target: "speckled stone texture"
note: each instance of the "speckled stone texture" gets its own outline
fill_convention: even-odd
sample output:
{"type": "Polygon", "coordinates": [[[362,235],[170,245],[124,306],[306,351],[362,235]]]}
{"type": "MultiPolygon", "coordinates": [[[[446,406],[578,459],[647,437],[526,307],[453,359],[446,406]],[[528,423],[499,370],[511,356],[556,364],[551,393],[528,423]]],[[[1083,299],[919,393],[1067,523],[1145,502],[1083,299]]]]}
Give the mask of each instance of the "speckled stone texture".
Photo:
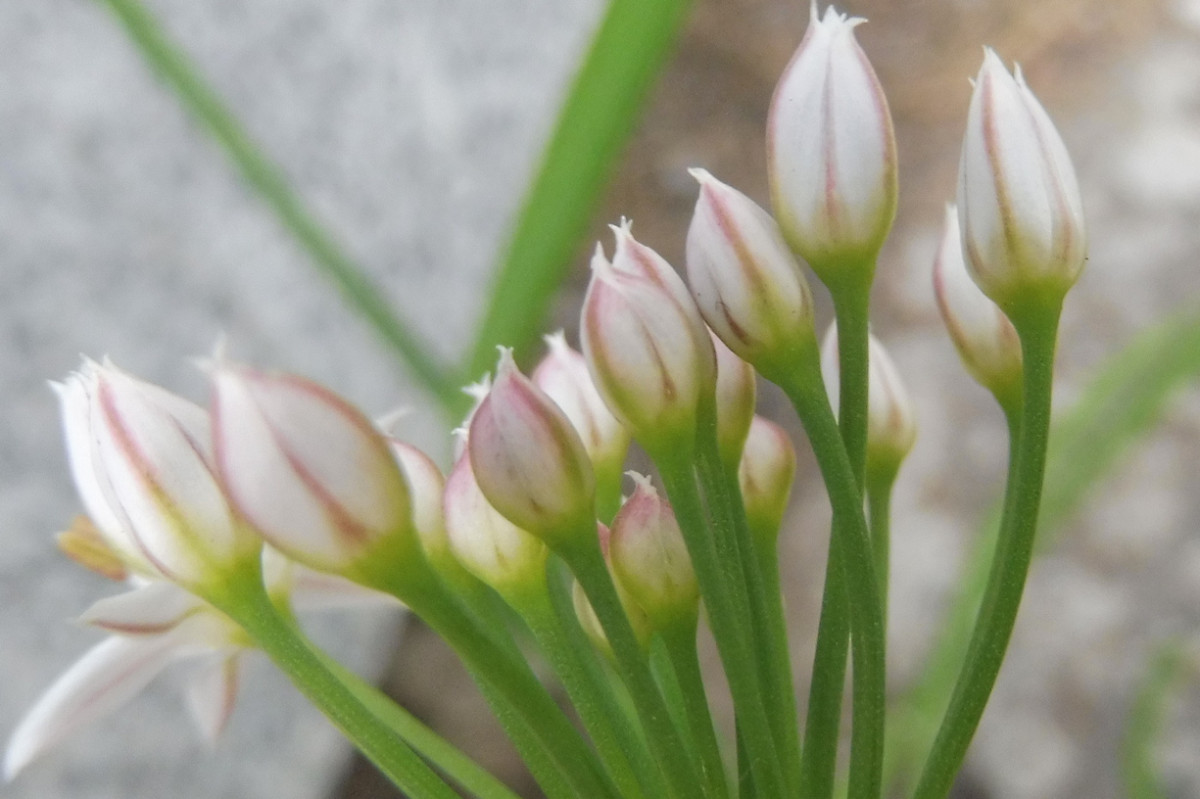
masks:
{"type": "MultiPolygon", "coordinates": [[[[203,401],[203,379],[188,359],[207,352],[224,332],[233,355],[256,364],[298,371],[329,384],[373,414],[411,405],[416,411],[401,427],[416,443],[445,458],[449,431],[369,330],[347,311],[272,217],[234,175],[223,156],[145,66],[103,4],[86,0],[8,0],[0,5],[0,304],[0,516],[0,736],[5,736],[37,695],[99,636],[65,622],[114,589],[57,555],[50,536],[80,510],[67,474],[54,397],[45,383],[77,366],[80,353],[111,356],[119,365],[203,401]]],[[[413,0],[214,2],[157,0],[149,4],[284,169],[315,211],[441,354],[457,353],[469,339],[487,273],[566,80],[599,7],[596,0],[413,0]]],[[[262,661],[253,667],[227,736],[207,753],[186,718],[177,674],[157,683],[124,712],[75,738],[0,791],[12,799],[92,799],[321,797],[333,786],[347,754],[338,734],[262,661]]],[[[340,615],[322,633],[351,664],[377,673],[395,639],[395,620],[340,615]]]]}

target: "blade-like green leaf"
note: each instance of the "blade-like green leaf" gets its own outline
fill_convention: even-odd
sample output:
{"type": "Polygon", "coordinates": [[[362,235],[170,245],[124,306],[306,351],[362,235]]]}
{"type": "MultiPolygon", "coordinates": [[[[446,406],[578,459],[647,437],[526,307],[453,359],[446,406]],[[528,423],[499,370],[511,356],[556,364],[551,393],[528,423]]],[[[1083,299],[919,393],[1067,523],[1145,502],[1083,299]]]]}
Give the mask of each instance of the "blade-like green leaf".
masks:
{"type": "MultiPolygon", "coordinates": [[[[1051,434],[1044,492],[1040,516],[1038,546],[1040,552],[1053,542],[1059,529],[1076,511],[1092,489],[1113,470],[1129,447],[1151,430],[1177,388],[1200,375],[1200,311],[1179,313],[1145,332],[1109,362],[1088,387],[1077,404],[1054,425],[1051,434]]],[[[886,784],[901,786],[904,794],[933,741],[970,638],[972,627],[987,579],[999,517],[998,506],[989,513],[942,632],[930,654],[921,679],[898,702],[889,725],[885,770],[886,784]]]]}
{"type": "Polygon", "coordinates": [[[346,301],[397,353],[420,382],[447,410],[458,407],[462,397],[456,377],[440,363],[387,303],[385,296],[310,212],[289,185],[283,173],[254,142],[214,90],[205,81],[181,49],[168,36],[139,0],[105,0],[147,63],[156,70],[186,109],[201,123],[224,150],[249,186],[257,192],[296,241],[308,252],[315,266],[341,291],[346,301]]]}
{"type": "Polygon", "coordinates": [[[572,263],[613,164],[633,128],[640,106],[673,44],[686,15],[691,0],[612,0],[564,105],[494,281],[487,308],[466,366],[467,376],[473,379],[493,365],[496,344],[512,345],[519,353],[533,343],[543,324],[550,301],[572,263]]]}
{"type": "Polygon", "coordinates": [[[1159,776],[1155,755],[1157,744],[1162,734],[1169,702],[1174,694],[1173,690],[1183,675],[1187,660],[1180,642],[1172,640],[1163,643],[1151,657],[1131,708],[1122,745],[1121,771],[1126,794],[1131,799],[1165,799],[1168,795],[1159,776]]]}

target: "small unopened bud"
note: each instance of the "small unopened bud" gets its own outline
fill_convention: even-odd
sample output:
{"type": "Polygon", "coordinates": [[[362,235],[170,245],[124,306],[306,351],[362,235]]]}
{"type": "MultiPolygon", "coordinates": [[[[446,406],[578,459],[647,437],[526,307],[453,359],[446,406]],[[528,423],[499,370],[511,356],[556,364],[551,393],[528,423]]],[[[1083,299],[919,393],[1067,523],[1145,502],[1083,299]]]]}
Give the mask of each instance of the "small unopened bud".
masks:
{"type": "MultiPolygon", "coordinates": [[[[601,549],[620,602],[636,638],[643,649],[647,648],[654,632],[654,628],[646,614],[613,571],[610,548],[611,530],[600,522],[597,531],[599,536],[601,549]]],[[[595,647],[609,658],[614,660],[614,654],[602,625],[581,584],[575,581],[572,591],[572,598],[577,617],[584,632],[595,647]]]]}
{"type": "MultiPolygon", "coordinates": [[[[908,393],[893,362],[880,342],[871,334],[868,344],[868,379],[867,472],[895,472],[914,444],[916,433],[915,413],[908,393]]],[[[838,408],[839,368],[836,325],[831,325],[822,346],[821,364],[833,408],[838,408]]]]}
{"type": "Polygon", "coordinates": [[[445,488],[445,481],[441,472],[429,456],[416,447],[396,439],[389,439],[388,443],[407,485],[410,499],[413,524],[427,558],[440,571],[442,565],[453,558],[445,528],[443,512],[443,496],[445,488]]]}
{"type": "Polygon", "coordinates": [[[646,476],[629,472],[637,485],[633,494],[617,514],[612,525],[609,552],[612,568],[619,582],[643,611],[654,628],[660,630],[695,619],[699,602],[699,588],[685,542],[670,504],[660,496],[646,476]]]}
{"type": "Polygon", "coordinates": [[[789,368],[797,340],[814,340],[811,290],[772,218],[748,197],[715,179],[705,170],[690,170],[701,186],[687,238],[687,273],[698,308],[710,328],[735,353],[769,375],[781,368],[789,368]]]}
{"type": "Polygon", "coordinates": [[[715,389],[715,357],[707,330],[683,282],[657,254],[634,240],[626,227],[617,230],[617,253],[611,265],[598,250],[592,262],[592,277],[583,308],[581,324],[582,348],[596,387],[611,410],[643,446],[658,453],[689,444],[694,438],[698,409],[703,398],[715,389]]]}
{"type": "Polygon", "coordinates": [[[594,516],[595,477],[584,446],[573,425],[557,405],[517,369],[510,350],[502,349],[495,383],[473,416],[468,439],[468,450],[476,480],[493,507],[519,527],[542,538],[554,548],[584,530],[590,535],[594,516]]]}
{"type": "Polygon", "coordinates": [[[385,437],[363,413],[328,389],[300,376],[264,373],[220,360],[212,367],[214,436],[218,468],[226,490],[243,517],[271,544],[290,557],[317,570],[338,573],[372,586],[403,578],[406,568],[421,568],[425,563],[412,519],[409,489],[385,437]]]}
{"type": "Polygon", "coordinates": [[[938,307],[952,339],[968,372],[1005,405],[1019,395],[1022,376],[1022,357],[1020,340],[1014,327],[998,306],[983,293],[968,274],[964,261],[957,212],[953,206],[947,206],[942,240],[933,266],[933,284],[938,307]]]}
{"type": "Polygon", "coordinates": [[[865,20],[845,17],[829,7],[820,19],[814,2],[808,31],[777,85],[769,113],[767,141],[770,177],[775,215],[790,245],[809,262],[824,283],[839,282],[845,269],[872,263],[893,223],[897,200],[897,158],[893,129],[887,103],[875,73],[855,39],[854,28],[865,20]]]}
{"type": "Polygon", "coordinates": [[[598,475],[614,472],[620,474],[630,441],[630,434],[613,415],[596,389],[582,354],[571,348],[561,331],[545,338],[549,351],[535,369],[530,379],[555,402],[576,428],[598,475]]]}
{"type": "Polygon", "coordinates": [[[717,358],[716,411],[717,441],[722,460],[728,470],[736,469],[754,415],[756,404],[756,376],[753,368],[730,350],[715,334],[712,339],[717,358]]]}
{"type": "Polygon", "coordinates": [[[444,515],[447,534],[454,553],[461,564],[479,579],[503,594],[511,590],[519,590],[543,580],[549,551],[545,543],[530,533],[519,528],[492,507],[478,485],[468,456],[460,458],[447,479],[444,500],[444,515]]]}
{"type": "Polygon", "coordinates": [[[739,483],[750,528],[760,546],[771,549],[775,546],[792,488],[796,467],[795,449],[788,435],[780,426],[761,416],[754,416],[738,470],[739,483]]]}
{"type": "Polygon", "coordinates": [[[974,84],[959,170],[958,212],[967,267],[983,292],[1011,316],[1027,302],[1042,300],[1059,301],[1080,275],[1086,256],[1086,237],[1082,201],[1070,157],[1054,125],[1018,71],[1013,78],[993,51],[988,50],[974,84]]]}

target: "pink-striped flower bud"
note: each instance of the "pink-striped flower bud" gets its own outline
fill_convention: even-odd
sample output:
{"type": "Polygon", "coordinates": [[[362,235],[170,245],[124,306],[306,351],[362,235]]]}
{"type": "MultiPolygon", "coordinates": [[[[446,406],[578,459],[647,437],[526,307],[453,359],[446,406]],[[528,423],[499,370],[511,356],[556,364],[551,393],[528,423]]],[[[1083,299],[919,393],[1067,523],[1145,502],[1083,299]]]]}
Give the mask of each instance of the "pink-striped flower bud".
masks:
{"type": "Polygon", "coordinates": [[[396,439],[388,439],[389,446],[408,488],[413,524],[427,559],[437,568],[453,558],[445,526],[443,512],[444,477],[432,459],[418,448],[396,439]]]}
{"type": "Polygon", "coordinates": [[[385,436],[357,409],[325,387],[295,375],[260,372],[220,360],[212,366],[214,434],[217,462],[222,481],[240,513],[270,544],[297,561],[318,570],[338,573],[374,587],[393,587],[408,570],[426,566],[413,521],[409,490],[385,436]]]}
{"type": "Polygon", "coordinates": [[[510,350],[502,348],[495,382],[472,419],[468,440],[468,451],[476,479],[491,505],[517,526],[545,540],[553,547],[569,543],[582,531],[590,536],[594,519],[595,478],[584,445],[573,425],[557,405],[518,370],[510,350]]]}
{"type": "Polygon", "coordinates": [[[865,20],[845,17],[829,7],[820,19],[814,2],[808,31],[776,87],[768,120],[767,143],[774,213],[788,242],[808,262],[825,283],[841,282],[843,270],[872,264],[893,222],[897,201],[897,158],[893,129],[887,103],[875,73],[855,39],[854,28],[865,20]]]}
{"type": "Polygon", "coordinates": [[[938,307],[952,339],[969,373],[1003,403],[1008,403],[1018,396],[1022,379],[1022,356],[1020,340],[1013,325],[1000,308],[982,292],[968,274],[964,261],[957,211],[952,205],[947,207],[942,240],[933,267],[933,284],[938,307]]]}
{"type": "MultiPolygon", "coordinates": [[[[610,548],[612,537],[610,528],[599,522],[597,528],[601,551],[623,609],[638,642],[645,651],[648,647],[655,630],[647,615],[614,572],[610,548]]],[[[586,635],[595,647],[611,659],[615,659],[612,649],[602,625],[581,584],[575,581],[572,591],[572,598],[577,617],[586,635]]]]}
{"type": "Polygon", "coordinates": [[[613,522],[609,544],[609,554],[613,570],[619,583],[646,615],[653,628],[659,630],[695,619],[699,603],[699,588],[687,548],[670,504],[658,494],[648,477],[634,472],[628,472],[636,483],[635,491],[618,513],[613,522]]]}
{"type": "Polygon", "coordinates": [[[1015,79],[989,48],[974,84],[959,170],[958,212],[967,267],[982,291],[1011,316],[1025,302],[1042,298],[1058,302],[1080,275],[1086,258],[1086,236],[1081,196],[1069,155],[1050,118],[1017,71],[1015,79]]]}
{"type": "MultiPolygon", "coordinates": [[[[916,434],[915,412],[908,393],[893,362],[881,343],[871,334],[868,343],[868,388],[867,471],[895,471],[914,445],[916,434]]],[[[839,367],[836,325],[831,325],[822,346],[821,361],[822,370],[833,407],[837,410],[839,389],[839,367]]]]}
{"type": "Polygon", "coordinates": [[[109,364],[100,365],[90,361],[57,388],[61,403],[70,466],[78,489],[92,521],[120,559],[134,571],[159,576],[199,592],[207,584],[222,580],[231,568],[257,558],[261,543],[238,523],[212,469],[209,417],[201,408],[158,387],[139,380],[109,364]]]}
{"type": "Polygon", "coordinates": [[[794,447],[785,430],[773,422],[761,416],[754,416],[738,470],[739,483],[750,528],[760,546],[771,549],[775,546],[789,499],[796,469],[796,455],[794,447]]]}
{"type": "Polygon", "coordinates": [[[481,489],[473,472],[470,457],[463,455],[447,477],[443,508],[447,535],[454,554],[463,567],[502,594],[543,581],[549,549],[542,540],[512,523],[491,505],[481,489]]]}
{"type": "Polygon", "coordinates": [[[630,442],[630,434],[613,415],[595,387],[583,355],[569,346],[563,333],[559,332],[545,337],[549,351],[535,369],[531,378],[534,384],[555,402],[576,428],[597,473],[620,473],[630,442]]]}
{"type": "Polygon", "coordinates": [[[712,340],[717,359],[716,403],[716,432],[721,458],[728,469],[736,469],[755,412],[756,402],[756,376],[753,367],[735,354],[714,334],[712,340]]]}
{"type": "Polygon", "coordinates": [[[812,299],[810,289],[773,219],[749,198],[698,168],[690,172],[700,182],[700,192],[687,236],[686,258],[689,282],[698,307],[709,327],[733,352],[769,375],[789,365],[798,341],[814,340],[812,299]]]}
{"type": "Polygon", "coordinates": [[[584,354],[595,386],[612,412],[642,445],[657,453],[689,444],[693,440],[699,406],[704,396],[711,396],[715,385],[715,356],[708,332],[683,282],[656,253],[632,239],[627,227],[617,229],[617,252],[611,265],[598,249],[592,263],[592,276],[582,312],[581,335],[584,354]]]}

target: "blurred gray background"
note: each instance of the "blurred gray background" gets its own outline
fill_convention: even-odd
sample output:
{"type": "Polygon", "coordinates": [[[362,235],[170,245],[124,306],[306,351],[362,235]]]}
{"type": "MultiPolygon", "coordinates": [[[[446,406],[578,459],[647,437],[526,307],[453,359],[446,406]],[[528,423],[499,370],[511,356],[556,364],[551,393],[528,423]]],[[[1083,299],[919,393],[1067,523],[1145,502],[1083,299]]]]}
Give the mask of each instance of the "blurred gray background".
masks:
{"type": "MultiPolygon", "coordinates": [[[[0,484],[0,736],[96,636],[66,622],[113,588],[58,556],[50,539],[80,509],[66,473],[55,403],[45,383],[76,367],[80,353],[102,356],[174,390],[203,400],[203,382],[191,362],[225,332],[235,357],[296,371],[326,382],[373,414],[411,405],[406,435],[446,461],[445,426],[368,329],[354,318],[145,65],[102,4],[85,0],[3,0],[0,11],[0,484]]],[[[975,527],[1003,472],[1004,431],[985,394],[965,377],[936,317],[927,279],[944,201],[950,198],[968,86],[985,42],[1024,65],[1030,83],[1059,122],[1079,170],[1091,224],[1091,260],[1064,319],[1059,400],[1066,408],[1099,364],[1139,330],[1200,297],[1200,2],[1143,0],[931,0],[902,4],[862,0],[844,8],[872,19],[859,34],[888,91],[900,138],[902,211],[879,271],[874,326],[897,360],[919,406],[920,439],[898,487],[894,526],[893,683],[898,690],[916,673],[975,527]]],[[[603,6],[599,0],[259,0],[157,0],[150,4],[320,216],[440,353],[456,354],[468,343],[492,265],[565,85],[603,6]]],[[[1009,662],[971,756],[963,797],[1120,797],[1115,753],[1134,687],[1156,640],[1200,629],[1200,399],[1192,386],[1034,571],[1009,662]]],[[[324,721],[265,662],[252,667],[228,733],[211,751],[200,743],[184,713],[177,674],[158,681],[122,713],[76,737],[0,791],[13,799],[385,796],[324,721]]],[[[694,188],[683,168],[698,164],[764,201],[762,125],[774,80],[803,32],[808,7],[792,0],[701,0],[621,167],[595,226],[629,214],[638,235],[678,265],[694,188]]],[[[418,712],[498,765],[507,754],[474,714],[474,693],[423,629],[414,624],[397,652],[398,620],[387,613],[338,617],[317,631],[354,665],[380,676],[418,712]]],[[[798,487],[786,546],[797,670],[803,683],[816,615],[827,511],[810,468],[798,487]]],[[[1193,683],[1173,712],[1162,766],[1176,797],[1200,796],[1200,696],[1193,683]]],[[[559,323],[572,328],[583,269],[556,311],[559,323]]]]}

